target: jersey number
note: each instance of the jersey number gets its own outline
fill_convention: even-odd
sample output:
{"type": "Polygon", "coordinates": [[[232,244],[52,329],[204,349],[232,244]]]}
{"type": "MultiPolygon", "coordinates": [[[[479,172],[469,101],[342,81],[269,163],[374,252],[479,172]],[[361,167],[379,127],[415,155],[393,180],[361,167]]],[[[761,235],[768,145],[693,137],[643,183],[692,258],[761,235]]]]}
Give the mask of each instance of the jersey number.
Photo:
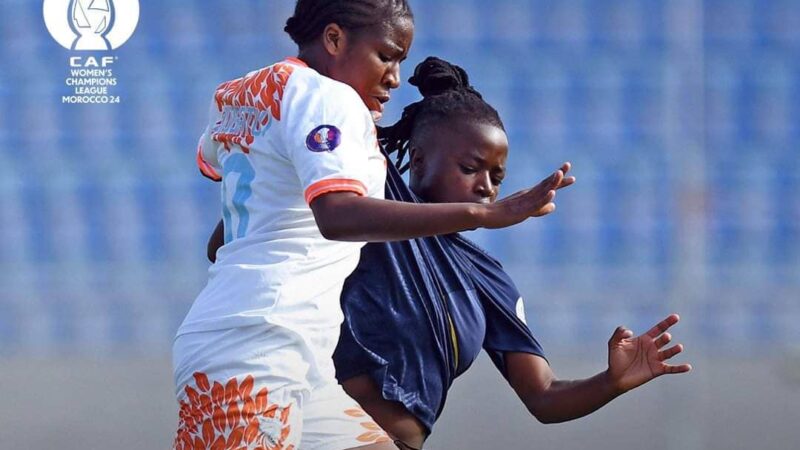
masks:
{"type": "Polygon", "coordinates": [[[234,153],[225,161],[223,169],[223,184],[222,188],[223,202],[223,217],[225,234],[224,239],[226,244],[236,238],[244,237],[249,223],[249,212],[244,204],[252,194],[251,184],[255,175],[254,170],[247,157],[241,153],[234,153]],[[233,194],[229,198],[229,181],[234,180],[231,174],[237,174],[233,188],[233,194]],[[238,220],[235,235],[233,231],[233,220],[235,216],[238,220]]]}

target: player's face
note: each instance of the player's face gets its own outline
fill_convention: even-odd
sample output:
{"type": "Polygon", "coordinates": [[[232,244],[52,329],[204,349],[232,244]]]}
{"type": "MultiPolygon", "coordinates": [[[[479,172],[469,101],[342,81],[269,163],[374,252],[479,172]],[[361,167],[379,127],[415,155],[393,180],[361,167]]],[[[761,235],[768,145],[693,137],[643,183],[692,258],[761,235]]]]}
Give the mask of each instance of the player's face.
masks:
{"type": "Polygon", "coordinates": [[[414,29],[413,22],[407,18],[398,18],[392,22],[356,33],[348,35],[347,46],[341,56],[335,59],[330,71],[331,77],[353,87],[377,121],[383,113],[384,105],[390,98],[390,90],[400,86],[400,63],[405,60],[413,39],[414,29]]]}
{"type": "Polygon", "coordinates": [[[461,124],[454,125],[447,124],[425,132],[413,151],[411,165],[410,188],[427,202],[444,203],[457,202],[490,203],[495,201],[499,193],[500,184],[505,176],[505,167],[508,150],[508,142],[505,132],[496,126],[487,124],[461,124]]]}

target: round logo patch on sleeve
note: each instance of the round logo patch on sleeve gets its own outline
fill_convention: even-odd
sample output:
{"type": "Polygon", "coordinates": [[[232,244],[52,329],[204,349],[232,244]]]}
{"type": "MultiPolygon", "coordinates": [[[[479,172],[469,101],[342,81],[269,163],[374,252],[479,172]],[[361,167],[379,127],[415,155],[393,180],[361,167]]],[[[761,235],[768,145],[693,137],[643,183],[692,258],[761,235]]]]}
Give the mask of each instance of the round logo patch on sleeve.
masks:
{"type": "Polygon", "coordinates": [[[313,152],[329,152],[335,150],[339,145],[341,141],[341,132],[337,127],[330,125],[320,125],[312,130],[307,137],[306,142],[307,148],[313,152]]]}

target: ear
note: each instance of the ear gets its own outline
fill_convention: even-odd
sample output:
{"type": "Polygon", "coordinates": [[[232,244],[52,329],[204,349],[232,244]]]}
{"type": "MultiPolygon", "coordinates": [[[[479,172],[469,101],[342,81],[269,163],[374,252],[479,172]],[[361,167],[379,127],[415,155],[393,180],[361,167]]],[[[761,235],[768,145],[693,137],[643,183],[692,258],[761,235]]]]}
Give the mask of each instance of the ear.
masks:
{"type": "Polygon", "coordinates": [[[412,175],[417,176],[422,176],[424,173],[424,169],[425,161],[423,156],[423,152],[419,151],[418,147],[411,147],[409,151],[409,155],[410,161],[409,169],[412,175]]]}
{"type": "Polygon", "coordinates": [[[323,45],[325,49],[332,57],[343,53],[346,46],[346,34],[342,28],[338,24],[330,23],[325,28],[322,35],[323,45]]]}

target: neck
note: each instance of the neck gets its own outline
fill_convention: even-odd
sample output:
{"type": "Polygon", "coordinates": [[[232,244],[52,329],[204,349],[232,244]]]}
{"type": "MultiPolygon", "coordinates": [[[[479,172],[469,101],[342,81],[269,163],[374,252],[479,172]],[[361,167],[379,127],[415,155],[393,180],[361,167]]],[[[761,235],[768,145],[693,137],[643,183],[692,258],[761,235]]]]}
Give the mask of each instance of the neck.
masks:
{"type": "Polygon", "coordinates": [[[315,45],[313,46],[304,47],[299,50],[298,58],[305,62],[309,67],[315,70],[322,75],[329,76],[329,57],[320,46],[315,45]]]}

